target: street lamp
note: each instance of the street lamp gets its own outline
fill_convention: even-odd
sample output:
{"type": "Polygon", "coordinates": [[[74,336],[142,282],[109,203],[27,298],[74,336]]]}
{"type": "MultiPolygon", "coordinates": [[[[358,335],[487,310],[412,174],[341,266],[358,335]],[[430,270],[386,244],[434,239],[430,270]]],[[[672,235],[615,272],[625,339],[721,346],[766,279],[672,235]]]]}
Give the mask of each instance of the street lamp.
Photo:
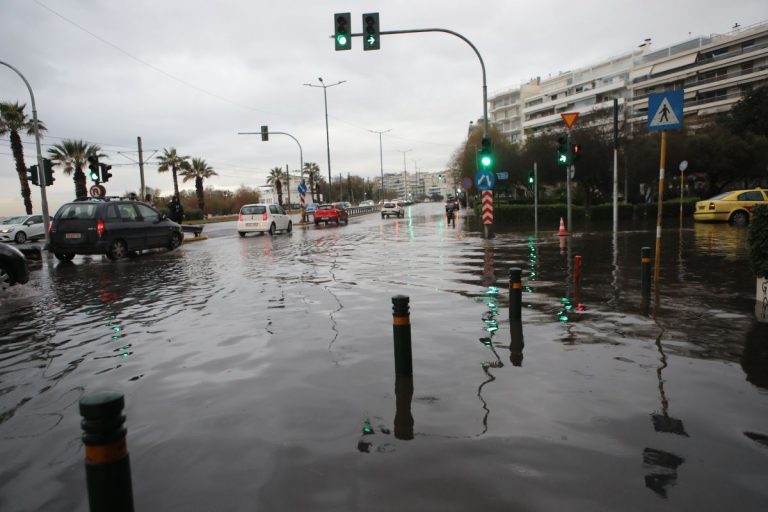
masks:
{"type": "Polygon", "coordinates": [[[328,120],[327,97],[326,89],[330,87],[342,84],[347,81],[343,80],[330,85],[326,85],[321,77],[317,77],[321,85],[316,85],[308,83],[302,84],[311,87],[322,87],[324,95],[325,117],[327,152],[327,158],[329,182],[329,196],[327,202],[332,202],[332,185],[330,155],[329,137],[328,120]]]}
{"type": "Polygon", "coordinates": [[[407,149],[409,150],[396,150],[399,152],[403,153],[404,170],[405,186],[404,191],[405,197],[403,198],[407,201],[408,197],[407,196],[407,178],[406,157],[406,153],[407,153],[413,150],[411,149],[407,149]]]}
{"type": "Polygon", "coordinates": [[[392,129],[382,131],[368,130],[370,132],[379,134],[380,148],[380,162],[381,180],[380,197],[380,201],[384,202],[383,201],[384,183],[383,164],[382,141],[382,134],[391,131],[392,129]]]}

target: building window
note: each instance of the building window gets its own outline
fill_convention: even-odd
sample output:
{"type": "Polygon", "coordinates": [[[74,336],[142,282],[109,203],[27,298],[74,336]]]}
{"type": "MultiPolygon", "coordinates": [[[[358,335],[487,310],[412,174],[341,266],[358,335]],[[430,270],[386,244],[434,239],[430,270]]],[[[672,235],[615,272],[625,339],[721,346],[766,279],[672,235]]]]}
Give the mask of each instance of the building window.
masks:
{"type": "Polygon", "coordinates": [[[751,49],[755,46],[755,40],[749,40],[751,41],[746,41],[742,43],[741,47],[742,51],[747,51],[751,49]]]}

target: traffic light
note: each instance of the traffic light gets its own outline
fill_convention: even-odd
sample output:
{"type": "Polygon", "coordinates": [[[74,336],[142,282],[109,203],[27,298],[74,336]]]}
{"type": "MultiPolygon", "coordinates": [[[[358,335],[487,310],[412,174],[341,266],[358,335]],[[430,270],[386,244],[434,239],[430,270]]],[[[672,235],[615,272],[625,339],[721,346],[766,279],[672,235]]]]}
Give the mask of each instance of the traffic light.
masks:
{"type": "Polygon", "coordinates": [[[43,162],[44,166],[45,184],[47,186],[51,186],[55,180],[53,173],[52,164],[51,160],[43,158],[43,162]]]}
{"type": "Polygon", "coordinates": [[[269,134],[267,125],[262,125],[261,128],[261,135],[262,141],[268,141],[268,134],[269,134]]]}
{"type": "Polygon", "coordinates": [[[34,165],[29,168],[28,169],[29,174],[28,179],[32,184],[39,186],[39,184],[38,165],[34,165]]]}
{"type": "Polygon", "coordinates": [[[90,173],[90,177],[92,181],[98,183],[100,180],[100,171],[98,157],[94,155],[88,157],[89,167],[90,173]]]}
{"type": "Polygon", "coordinates": [[[480,151],[479,160],[481,169],[485,171],[490,171],[493,166],[493,157],[491,149],[490,138],[483,138],[481,147],[480,151]]]}
{"type": "Polygon", "coordinates": [[[572,162],[578,161],[581,155],[581,148],[579,144],[572,144],[571,147],[572,162]]]}
{"type": "Polygon", "coordinates": [[[534,171],[529,171],[528,178],[528,184],[529,188],[533,189],[534,188],[535,180],[535,176],[534,171]]]}
{"type": "Polygon", "coordinates": [[[335,51],[346,50],[351,50],[351,20],[350,13],[336,13],[334,16],[335,38],[335,51]]]}
{"type": "Polygon", "coordinates": [[[102,182],[106,183],[112,176],[113,175],[109,172],[113,166],[101,163],[100,165],[99,163],[100,170],[101,182],[102,182]]]}
{"type": "Polygon", "coordinates": [[[370,13],[362,15],[363,23],[363,29],[364,49],[365,51],[372,50],[380,50],[379,14],[377,13],[370,13]]]}
{"type": "Polygon", "coordinates": [[[571,163],[570,152],[568,146],[567,135],[562,135],[558,137],[557,158],[557,162],[559,166],[563,166],[568,167],[571,163]]]}

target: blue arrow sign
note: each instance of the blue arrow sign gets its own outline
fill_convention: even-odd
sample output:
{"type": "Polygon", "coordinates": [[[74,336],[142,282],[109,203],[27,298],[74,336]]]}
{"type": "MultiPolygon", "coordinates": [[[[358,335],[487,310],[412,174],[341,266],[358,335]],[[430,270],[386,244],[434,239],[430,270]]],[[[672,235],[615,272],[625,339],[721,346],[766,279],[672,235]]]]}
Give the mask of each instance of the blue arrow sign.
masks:
{"type": "Polygon", "coordinates": [[[649,131],[658,131],[682,128],[683,116],[684,90],[679,90],[650,94],[648,98],[648,127],[649,131]]]}
{"type": "Polygon", "coordinates": [[[302,180],[298,186],[298,192],[301,193],[306,193],[307,189],[307,187],[304,181],[302,180]]]}
{"type": "Polygon", "coordinates": [[[495,177],[493,173],[488,171],[480,171],[475,174],[475,185],[477,189],[481,191],[485,191],[492,190],[495,184],[495,177]]]}

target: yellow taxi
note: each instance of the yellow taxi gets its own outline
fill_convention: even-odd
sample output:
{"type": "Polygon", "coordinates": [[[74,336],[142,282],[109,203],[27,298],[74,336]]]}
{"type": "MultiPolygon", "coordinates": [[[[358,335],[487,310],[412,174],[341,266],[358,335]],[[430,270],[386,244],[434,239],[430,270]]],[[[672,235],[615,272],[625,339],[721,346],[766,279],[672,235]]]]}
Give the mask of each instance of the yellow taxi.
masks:
{"type": "Polygon", "coordinates": [[[696,203],[694,214],[694,220],[698,222],[719,221],[728,222],[736,224],[748,224],[752,208],[761,204],[768,204],[768,191],[757,188],[746,190],[739,190],[721,193],[713,197],[696,203]]]}

